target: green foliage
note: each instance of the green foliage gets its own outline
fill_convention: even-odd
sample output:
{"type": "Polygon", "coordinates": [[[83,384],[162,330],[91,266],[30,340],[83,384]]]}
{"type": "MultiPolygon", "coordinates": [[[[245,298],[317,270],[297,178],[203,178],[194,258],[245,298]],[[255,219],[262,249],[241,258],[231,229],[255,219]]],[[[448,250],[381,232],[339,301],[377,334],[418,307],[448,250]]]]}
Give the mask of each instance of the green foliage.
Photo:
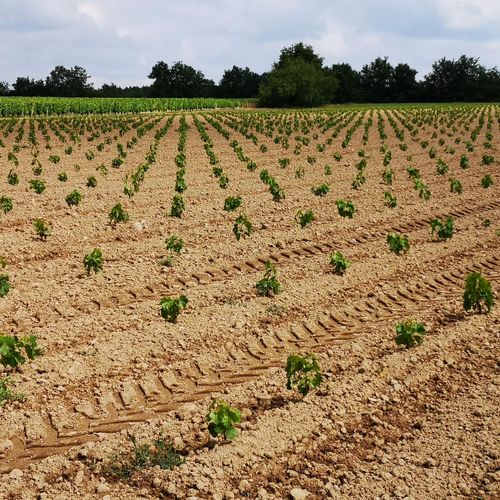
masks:
{"type": "Polygon", "coordinates": [[[452,238],[453,234],[454,223],[453,218],[449,217],[443,222],[438,219],[434,219],[430,222],[431,228],[431,236],[433,236],[435,232],[437,236],[440,240],[445,241],[452,238]]]}
{"type": "Polygon", "coordinates": [[[212,400],[208,413],[206,416],[206,421],[208,424],[208,429],[211,436],[214,437],[221,435],[227,440],[231,440],[238,436],[238,431],[234,425],[241,422],[241,414],[239,410],[230,406],[222,400],[212,400]]]}
{"type": "Polygon", "coordinates": [[[34,179],[29,181],[30,189],[33,189],[37,194],[41,194],[46,188],[45,184],[42,180],[36,179],[34,179]]]}
{"type": "Polygon", "coordinates": [[[409,241],[407,237],[392,232],[387,235],[387,242],[390,250],[395,253],[399,255],[408,251],[410,247],[409,241]]]}
{"type": "Polygon", "coordinates": [[[12,170],[10,170],[7,176],[7,180],[10,185],[17,185],[19,182],[19,177],[17,173],[12,170]]]}
{"type": "Polygon", "coordinates": [[[46,240],[50,233],[50,229],[49,225],[45,220],[41,219],[35,219],[33,222],[34,229],[38,237],[42,240],[46,240]]]}
{"type": "Polygon", "coordinates": [[[469,168],[469,160],[467,156],[465,155],[461,155],[460,160],[460,166],[462,169],[466,169],[469,168]]]}
{"type": "Polygon", "coordinates": [[[483,153],[481,165],[490,165],[494,163],[494,161],[495,161],[493,156],[485,154],[484,155],[483,153]]]}
{"type": "Polygon", "coordinates": [[[96,176],[89,176],[87,179],[86,186],[90,188],[95,188],[97,185],[97,179],[94,177],[96,176]]]}
{"type": "Polygon", "coordinates": [[[111,210],[108,216],[109,221],[113,225],[115,225],[120,222],[126,222],[129,220],[129,216],[125,211],[120,203],[117,203],[111,210]]]}
{"type": "Polygon", "coordinates": [[[342,160],[342,156],[340,152],[336,151],[333,155],[333,158],[338,162],[340,162],[342,160]]]}
{"type": "Polygon", "coordinates": [[[68,180],[68,176],[66,172],[60,172],[57,177],[58,177],[58,180],[62,182],[66,182],[68,180]]]}
{"type": "Polygon", "coordinates": [[[494,305],[494,300],[490,282],[482,276],[480,272],[472,272],[466,277],[465,288],[463,296],[463,306],[466,311],[475,310],[481,313],[483,305],[483,303],[489,313],[494,305]]]}
{"type": "Polygon", "coordinates": [[[330,175],[332,175],[332,169],[331,165],[327,165],[329,164],[325,165],[324,170],[324,174],[325,176],[330,175]]]}
{"type": "Polygon", "coordinates": [[[12,198],[5,196],[1,196],[0,199],[0,209],[6,214],[11,211],[13,207],[13,203],[12,198]]]}
{"type": "Polygon", "coordinates": [[[24,401],[26,398],[24,394],[18,393],[13,392],[11,388],[12,382],[9,377],[0,378],[0,409],[6,402],[24,401]]]}
{"type": "Polygon", "coordinates": [[[241,196],[233,197],[230,196],[225,199],[224,204],[224,210],[227,211],[233,211],[240,207],[242,204],[242,198],[241,196]]]}
{"type": "Polygon", "coordinates": [[[76,190],[74,190],[66,196],[65,200],[69,207],[70,206],[78,206],[81,201],[82,196],[80,192],[76,190]]]}
{"type": "Polygon", "coordinates": [[[295,177],[298,178],[302,178],[304,176],[305,172],[305,170],[303,166],[299,166],[296,170],[295,173],[295,177]]]}
{"type": "Polygon", "coordinates": [[[323,379],[316,356],[313,354],[308,354],[304,356],[292,354],[288,356],[285,370],[287,378],[287,382],[286,386],[288,390],[297,389],[304,397],[313,389],[317,387],[322,383],[323,379]]]}
{"type": "Polygon", "coordinates": [[[265,263],[265,272],[263,278],[256,283],[257,293],[262,296],[269,296],[273,294],[277,294],[281,291],[281,286],[277,278],[277,270],[275,266],[270,260],[265,263]]]}
{"type": "Polygon", "coordinates": [[[97,274],[97,272],[102,271],[102,251],[96,247],[95,249],[85,256],[83,262],[88,276],[92,270],[97,274]]]}
{"type": "Polygon", "coordinates": [[[8,274],[1,274],[0,277],[0,297],[5,297],[8,293],[10,289],[9,276],[8,274]]]}
{"type": "Polygon", "coordinates": [[[345,272],[351,265],[350,261],[346,259],[342,253],[337,251],[330,254],[330,264],[333,268],[333,272],[339,275],[343,275],[345,272]]]}
{"type": "Polygon", "coordinates": [[[328,193],[330,189],[329,185],[324,183],[316,187],[312,187],[312,193],[317,196],[323,197],[324,196],[328,193]]]}
{"type": "Polygon", "coordinates": [[[165,245],[167,250],[172,251],[178,254],[181,252],[184,246],[184,242],[182,239],[175,235],[174,235],[169,238],[165,240],[165,245]]]}
{"type": "Polygon", "coordinates": [[[300,224],[301,228],[303,228],[312,223],[315,219],[314,212],[310,209],[309,209],[304,212],[303,211],[299,209],[295,217],[296,222],[300,224]]]}
{"type": "Polygon", "coordinates": [[[335,203],[337,207],[339,215],[342,217],[345,217],[352,218],[354,214],[355,210],[354,204],[350,201],[342,200],[343,199],[338,199],[335,203]]]}
{"type": "Polygon", "coordinates": [[[182,196],[183,195],[178,194],[173,197],[170,213],[170,216],[173,217],[181,218],[182,215],[185,209],[185,202],[182,196]]]}
{"type": "Polygon", "coordinates": [[[50,156],[49,157],[49,162],[53,163],[54,164],[58,164],[60,161],[60,157],[56,155],[52,155],[50,156]]]}
{"type": "Polygon", "coordinates": [[[225,189],[228,187],[229,183],[229,179],[227,175],[223,173],[222,173],[219,178],[219,184],[220,188],[225,189]]]}
{"type": "Polygon", "coordinates": [[[385,192],[384,193],[384,197],[386,205],[390,208],[395,208],[397,205],[397,200],[395,196],[393,194],[388,191],[387,191],[385,192]]]}
{"type": "Polygon", "coordinates": [[[463,190],[462,184],[461,183],[458,179],[452,178],[449,179],[450,183],[450,192],[458,194],[462,194],[463,190]]]}
{"type": "Polygon", "coordinates": [[[4,335],[0,335],[0,364],[14,368],[26,362],[26,357],[31,360],[41,355],[42,351],[37,345],[37,339],[35,335],[25,336],[21,338],[16,336],[4,335]]]}
{"type": "Polygon", "coordinates": [[[481,185],[483,188],[487,188],[493,185],[493,180],[491,176],[489,175],[485,175],[481,180],[481,185]]]}
{"type": "Polygon", "coordinates": [[[424,340],[426,332],[425,326],[421,323],[413,319],[410,319],[396,325],[396,336],[395,340],[397,345],[403,345],[408,348],[418,345],[422,344],[424,340]]]}
{"type": "Polygon", "coordinates": [[[186,308],[188,303],[188,298],[182,294],[179,298],[172,298],[164,297],[160,302],[160,309],[161,315],[167,322],[175,323],[179,314],[181,310],[186,308]]]}
{"type": "Polygon", "coordinates": [[[386,168],[382,174],[382,178],[384,183],[387,185],[392,185],[394,177],[394,172],[392,169],[386,168]]]}
{"type": "Polygon", "coordinates": [[[254,231],[253,226],[249,219],[244,214],[240,214],[236,219],[233,226],[233,232],[235,235],[238,242],[242,236],[247,237],[251,235],[254,231]]]}
{"type": "MultiPolygon", "coordinates": [[[[247,170],[251,171],[252,172],[256,170],[257,168],[257,166],[255,162],[253,161],[249,161],[246,166],[247,170]]],[[[262,146],[266,146],[265,145],[261,145],[261,149],[262,151],[262,146]]],[[[266,149],[267,151],[267,146],[266,149]]]]}
{"type": "Polygon", "coordinates": [[[103,475],[114,479],[125,480],[130,480],[135,472],[142,469],[147,468],[157,467],[164,470],[170,470],[184,463],[183,457],[173,448],[172,444],[168,443],[164,438],[160,437],[156,439],[151,443],[137,444],[135,436],[130,436],[130,440],[132,444],[132,453],[122,453],[112,457],[112,462],[103,466],[102,471],[103,475]]]}
{"type": "Polygon", "coordinates": [[[447,173],[449,169],[448,165],[442,159],[438,159],[436,170],[439,175],[443,175],[447,173]]]}

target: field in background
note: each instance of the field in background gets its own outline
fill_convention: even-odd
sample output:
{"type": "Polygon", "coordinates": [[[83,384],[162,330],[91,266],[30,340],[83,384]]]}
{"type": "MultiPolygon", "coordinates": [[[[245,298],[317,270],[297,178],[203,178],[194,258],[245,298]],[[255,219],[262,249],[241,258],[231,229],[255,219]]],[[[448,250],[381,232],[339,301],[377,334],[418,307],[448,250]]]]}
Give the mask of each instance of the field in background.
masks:
{"type": "MultiPolygon", "coordinates": [[[[399,494],[422,498],[470,495],[495,497],[494,467],[498,460],[498,336],[500,321],[497,305],[489,315],[463,313],[462,298],[465,276],[474,269],[483,272],[497,294],[500,281],[500,105],[364,106],[289,111],[201,111],[177,113],[0,118],[0,196],[11,200],[13,207],[0,217],[0,256],[4,256],[12,290],[0,300],[1,331],[10,335],[36,335],[44,354],[10,375],[14,390],[27,396],[26,401],[0,405],[0,495],[40,494],[100,497],[106,493],[124,498],[220,494],[265,498],[262,489],[281,499],[300,486],[316,499],[346,495],[357,498],[399,494]],[[186,464],[172,471],[137,472],[138,481],[117,480],[104,473],[106,463],[130,445],[126,431],[149,443],[160,433],[185,453],[186,464]],[[241,435],[229,444],[209,447],[204,416],[214,395],[245,411],[241,435]],[[286,390],[283,367],[289,353],[317,353],[326,382],[304,399],[286,390]],[[395,324],[412,317],[424,323],[428,333],[423,345],[408,350],[395,346],[395,324]],[[270,297],[259,296],[255,287],[268,261],[275,264],[282,292],[270,297]],[[174,324],[160,316],[160,299],[182,295],[190,300],[174,324]],[[453,218],[454,237],[444,242],[431,235],[431,220],[453,218]],[[102,250],[103,272],[87,275],[82,259],[95,248],[102,250]],[[402,256],[390,251],[386,241],[389,232],[408,237],[410,251],[402,256]],[[333,273],[329,255],[339,250],[352,264],[343,275],[333,273]],[[120,202],[129,220],[111,224],[110,211],[120,202]],[[45,219],[51,231],[45,239],[36,236],[33,220],[45,219]],[[179,254],[164,244],[173,235],[185,241],[179,254]],[[353,218],[340,216],[341,199],[354,205],[353,218]],[[301,228],[300,216],[311,210],[313,219],[301,228]],[[234,211],[227,210],[229,196],[241,202],[234,211]]],[[[125,108],[132,100],[68,100],[71,112],[150,111],[125,108]],[[111,108],[91,108],[107,101],[111,108]]],[[[60,113],[58,101],[19,101],[20,114],[43,113],[60,113]]],[[[172,111],[186,100],[167,100],[172,111]]]]}
{"type": "Polygon", "coordinates": [[[222,108],[231,108],[246,107],[253,104],[256,100],[248,99],[186,98],[73,98],[51,97],[0,97],[0,116],[62,115],[67,114],[95,114],[118,113],[138,113],[143,112],[195,110],[222,108]]]}

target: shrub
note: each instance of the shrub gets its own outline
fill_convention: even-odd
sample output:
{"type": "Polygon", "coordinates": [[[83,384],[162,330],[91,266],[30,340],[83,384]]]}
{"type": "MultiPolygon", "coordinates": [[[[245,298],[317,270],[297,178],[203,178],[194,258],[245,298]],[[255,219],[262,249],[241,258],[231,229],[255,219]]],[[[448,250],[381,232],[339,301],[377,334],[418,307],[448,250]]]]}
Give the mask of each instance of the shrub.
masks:
{"type": "Polygon", "coordinates": [[[339,215],[343,217],[345,217],[352,218],[354,214],[355,210],[354,204],[350,201],[346,201],[341,199],[335,201],[335,203],[337,207],[339,215]]]}
{"type": "Polygon", "coordinates": [[[337,251],[330,255],[330,264],[333,268],[333,272],[340,275],[344,274],[348,267],[352,266],[351,265],[350,261],[345,258],[341,252],[337,251]]]}
{"type": "Polygon", "coordinates": [[[160,302],[160,309],[161,315],[167,322],[175,323],[179,314],[181,310],[186,308],[188,303],[188,298],[182,294],[179,298],[172,298],[164,297],[160,302]]]}
{"type": "Polygon", "coordinates": [[[120,222],[126,222],[129,220],[129,216],[124,210],[121,204],[117,203],[111,210],[108,216],[109,220],[111,224],[115,225],[120,222]]]}
{"type": "Polygon", "coordinates": [[[438,219],[434,219],[430,222],[431,228],[431,235],[432,237],[436,231],[437,236],[440,240],[445,241],[452,238],[453,234],[454,223],[453,218],[449,217],[443,222],[438,219]]]}
{"type": "Polygon", "coordinates": [[[37,345],[37,339],[35,335],[26,336],[19,338],[16,336],[0,335],[0,364],[14,368],[26,362],[26,356],[31,360],[42,354],[42,350],[37,345]]]}
{"type": "Polygon", "coordinates": [[[173,217],[181,218],[183,211],[184,213],[185,207],[185,203],[183,198],[182,195],[178,194],[173,197],[170,213],[170,216],[173,217]]]}
{"type": "Polygon", "coordinates": [[[410,247],[409,241],[407,237],[394,233],[389,233],[387,236],[387,242],[390,250],[395,253],[399,255],[408,251],[410,247]]]}
{"type": "Polygon", "coordinates": [[[480,314],[482,311],[482,302],[489,313],[494,304],[493,294],[492,292],[491,285],[488,280],[483,277],[480,272],[472,272],[467,276],[465,284],[465,290],[463,296],[463,306],[466,311],[473,309],[478,311],[480,314]]]}
{"type": "Polygon", "coordinates": [[[323,379],[316,357],[312,354],[310,354],[303,356],[292,354],[288,356],[286,367],[285,369],[287,378],[287,382],[286,386],[288,390],[297,389],[304,397],[309,393],[311,389],[315,388],[320,385],[323,379]]]}
{"type": "Polygon", "coordinates": [[[0,297],[5,297],[8,293],[10,289],[9,276],[8,274],[1,274],[0,277],[0,297]]]}
{"type": "Polygon", "coordinates": [[[256,283],[257,293],[262,296],[269,296],[272,294],[277,294],[281,291],[281,286],[277,278],[277,270],[275,266],[270,260],[265,263],[265,272],[263,278],[256,283]]]}
{"type": "Polygon", "coordinates": [[[481,185],[483,188],[487,188],[489,187],[493,184],[493,180],[491,176],[489,175],[485,175],[481,180],[481,185]]]}
{"type": "Polygon", "coordinates": [[[1,196],[0,199],[0,209],[6,214],[11,211],[13,207],[13,203],[12,198],[5,196],[1,196]]]}
{"type": "Polygon", "coordinates": [[[225,199],[224,204],[224,210],[227,211],[233,211],[240,207],[242,203],[242,199],[241,195],[236,197],[229,197],[225,199]]]}
{"type": "Polygon", "coordinates": [[[239,410],[230,406],[222,400],[213,400],[209,408],[209,412],[206,416],[206,420],[208,424],[208,429],[211,436],[215,437],[222,435],[227,440],[231,440],[238,436],[238,431],[234,425],[241,422],[241,414],[239,410]]]}
{"type": "Polygon", "coordinates": [[[314,212],[310,209],[309,209],[304,212],[301,211],[303,210],[298,210],[298,211],[295,218],[296,222],[300,224],[301,228],[303,228],[312,223],[315,219],[314,212]]]}
{"type": "Polygon", "coordinates": [[[34,179],[29,181],[30,189],[33,189],[37,194],[41,194],[46,189],[45,184],[44,182],[38,179],[34,179]]]}
{"type": "Polygon", "coordinates": [[[65,200],[69,207],[70,206],[75,206],[79,205],[80,202],[82,197],[79,191],[75,190],[74,190],[66,196],[65,200]]]}
{"type": "Polygon", "coordinates": [[[320,185],[312,188],[312,191],[314,195],[322,197],[327,195],[326,194],[329,192],[329,188],[330,189],[328,184],[322,184],[320,185]]]}
{"type": "Polygon", "coordinates": [[[41,219],[35,219],[33,222],[34,229],[38,237],[42,240],[46,240],[46,239],[50,233],[50,229],[49,225],[45,220],[41,219]]]}
{"type": "Polygon", "coordinates": [[[247,237],[251,235],[254,231],[253,226],[249,219],[244,214],[240,214],[236,219],[233,226],[233,232],[238,242],[242,236],[247,237]]]}
{"type": "Polygon", "coordinates": [[[92,270],[97,274],[97,272],[102,271],[102,251],[96,247],[95,249],[84,257],[83,263],[88,276],[92,270]]]}
{"type": "Polygon", "coordinates": [[[426,332],[425,326],[413,319],[410,319],[396,325],[396,336],[395,340],[397,345],[403,345],[407,348],[422,344],[425,336],[426,332]]]}

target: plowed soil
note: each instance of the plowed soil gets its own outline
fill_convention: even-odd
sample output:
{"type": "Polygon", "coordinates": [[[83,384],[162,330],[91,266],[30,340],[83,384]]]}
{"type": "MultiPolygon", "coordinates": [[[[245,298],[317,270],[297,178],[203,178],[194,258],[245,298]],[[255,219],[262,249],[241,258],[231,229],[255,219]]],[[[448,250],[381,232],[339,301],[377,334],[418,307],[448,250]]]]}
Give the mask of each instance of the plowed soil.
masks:
{"type": "Polygon", "coordinates": [[[467,273],[479,271],[489,280],[497,300],[500,283],[500,108],[496,106],[354,109],[281,113],[233,112],[187,114],[185,211],[180,219],[169,215],[174,190],[181,115],[176,115],[163,138],[154,135],[173,115],[159,114],[112,117],[70,117],[33,120],[37,145],[29,142],[30,120],[0,120],[0,194],[13,199],[13,210],[0,217],[0,254],[5,260],[12,290],[0,301],[1,331],[9,335],[36,335],[44,354],[16,370],[2,369],[25,399],[0,405],[0,498],[309,498],[500,498],[500,318],[498,304],[488,313],[464,312],[462,297],[467,273]],[[143,468],[124,478],[109,469],[132,455],[131,435],[139,443],[151,444],[160,437],[178,449],[184,463],[175,469],[143,468]],[[285,363],[290,353],[315,353],[325,381],[305,397],[286,389],[285,363]],[[231,442],[209,438],[205,416],[212,398],[223,399],[243,412],[239,436],[231,442]],[[394,342],[396,324],[412,317],[425,324],[427,332],[424,344],[406,350],[394,342]],[[156,157],[134,197],[123,195],[124,180],[143,162],[152,144],[157,144],[156,157]],[[255,286],[268,260],[275,263],[282,292],[269,298],[257,295],[255,286]],[[194,119],[202,122],[230,185],[220,189],[194,119]],[[174,324],[160,316],[160,299],[187,295],[189,302],[174,324]],[[454,237],[444,242],[431,235],[430,220],[454,218],[454,237]],[[184,248],[171,267],[164,266],[165,240],[174,234],[184,239],[184,248]],[[103,272],[87,275],[82,258],[94,248],[103,250],[103,272]],[[409,237],[409,253],[396,256],[385,242],[390,231],[409,237]],[[258,174],[266,168],[284,190],[285,198],[276,203],[258,174]],[[237,241],[232,228],[240,211],[249,217],[255,232],[237,241]],[[112,168],[118,143],[126,145],[147,122],[153,126],[127,148],[123,166],[112,168]],[[34,158],[39,158],[46,189],[41,195],[29,188],[34,158]],[[339,250],[352,262],[344,275],[333,274],[328,256],[339,250]],[[421,199],[406,168],[417,167],[432,197],[421,199]],[[131,219],[113,226],[108,219],[110,208],[120,201],[131,219]],[[37,217],[49,221],[52,231],[45,241],[36,236],[32,223],[37,217]],[[356,209],[353,219],[339,217],[335,200],[352,200],[356,209]],[[353,190],[361,149],[366,157],[365,184],[353,190]],[[315,220],[303,229],[294,219],[298,210],[313,209],[315,220]],[[242,196],[242,208],[230,213],[223,209],[227,196],[242,196]],[[83,194],[79,206],[68,206],[64,197],[76,188],[83,194]],[[383,202],[386,190],[397,196],[397,207],[391,209],[383,202]],[[279,143],[287,124],[293,128],[287,149],[279,143]],[[393,185],[383,184],[382,173],[387,167],[394,170],[393,185]],[[347,129],[362,120],[346,147],[342,147],[347,129]],[[450,192],[450,177],[461,181],[463,193],[450,192]],[[315,196],[310,189],[328,183],[327,196],[315,196]],[[443,176],[435,170],[439,157],[450,167],[443,176]],[[271,134],[254,123],[276,120],[271,134]],[[19,185],[6,182],[11,168],[19,174],[19,185]],[[295,155],[296,135],[310,139],[295,155]],[[119,136],[117,122],[137,124],[119,136]],[[485,174],[493,177],[493,185],[485,189],[480,183],[485,174]],[[386,138],[379,136],[378,115],[385,125],[386,138]],[[230,134],[227,139],[213,126],[214,120],[230,134]],[[385,167],[383,143],[393,154],[385,167]],[[82,134],[76,142],[71,139],[70,129],[81,130],[82,134]],[[97,177],[96,188],[86,187],[88,176],[97,177]],[[460,156],[468,156],[469,168],[460,168],[460,156]],[[398,139],[391,120],[405,133],[398,139]],[[290,158],[290,164],[282,169],[279,158],[290,158]],[[486,166],[482,155],[491,155],[495,160],[486,166]],[[255,172],[245,168],[249,160],[257,165],[255,172]],[[69,175],[65,183],[56,178],[63,171],[69,175]],[[241,145],[244,162],[233,149],[241,145]],[[19,165],[7,154],[14,151],[19,165]]]}

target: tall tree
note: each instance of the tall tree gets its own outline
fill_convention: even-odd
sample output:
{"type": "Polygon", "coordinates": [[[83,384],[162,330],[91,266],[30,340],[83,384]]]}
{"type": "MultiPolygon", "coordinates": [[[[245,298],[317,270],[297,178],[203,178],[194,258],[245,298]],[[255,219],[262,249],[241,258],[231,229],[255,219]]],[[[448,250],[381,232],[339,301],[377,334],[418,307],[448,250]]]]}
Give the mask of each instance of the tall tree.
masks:
{"type": "Polygon", "coordinates": [[[342,103],[351,102],[357,102],[361,100],[361,77],[359,72],[355,70],[347,63],[343,63],[339,64],[335,64],[330,67],[330,70],[338,81],[338,86],[334,96],[334,102],[342,103]]]}
{"type": "Polygon", "coordinates": [[[291,47],[283,49],[278,62],[274,64],[271,72],[267,75],[266,80],[260,87],[259,98],[261,104],[267,106],[287,106],[291,107],[310,106],[315,106],[331,102],[337,86],[337,81],[331,72],[323,67],[323,60],[314,53],[313,48],[300,43],[291,47]]]}
{"type": "Polygon", "coordinates": [[[393,69],[392,75],[389,87],[390,100],[396,102],[408,102],[417,99],[418,85],[416,78],[417,70],[413,69],[408,64],[402,63],[398,63],[393,69]]]}
{"type": "Polygon", "coordinates": [[[161,60],[152,69],[148,77],[154,81],[151,87],[152,95],[159,97],[205,97],[213,95],[215,86],[213,81],[205,78],[204,74],[200,71],[195,70],[194,68],[181,62],[176,62],[170,67],[161,60]]]}
{"type": "Polygon", "coordinates": [[[17,96],[42,96],[46,95],[46,90],[45,85],[43,80],[35,80],[29,77],[18,77],[13,85],[13,94],[17,96]]]}
{"type": "Polygon", "coordinates": [[[88,81],[90,77],[84,68],[77,66],[70,68],[66,68],[63,66],[56,66],[46,79],[46,89],[49,95],[71,97],[81,97],[91,95],[93,91],[93,87],[88,81]]]}
{"type": "Polygon", "coordinates": [[[261,79],[260,75],[251,71],[248,67],[242,68],[233,65],[232,69],[225,71],[222,78],[219,83],[219,94],[221,97],[232,98],[242,98],[257,97],[259,86],[261,79]]]}
{"type": "Polygon", "coordinates": [[[9,94],[9,84],[6,82],[4,82],[0,81],[0,96],[5,96],[9,94]]]}
{"type": "Polygon", "coordinates": [[[393,67],[388,61],[388,57],[382,58],[378,57],[369,64],[363,66],[361,72],[361,81],[363,92],[363,97],[365,101],[374,102],[387,102],[391,100],[390,95],[390,90],[393,73],[393,67]]]}

